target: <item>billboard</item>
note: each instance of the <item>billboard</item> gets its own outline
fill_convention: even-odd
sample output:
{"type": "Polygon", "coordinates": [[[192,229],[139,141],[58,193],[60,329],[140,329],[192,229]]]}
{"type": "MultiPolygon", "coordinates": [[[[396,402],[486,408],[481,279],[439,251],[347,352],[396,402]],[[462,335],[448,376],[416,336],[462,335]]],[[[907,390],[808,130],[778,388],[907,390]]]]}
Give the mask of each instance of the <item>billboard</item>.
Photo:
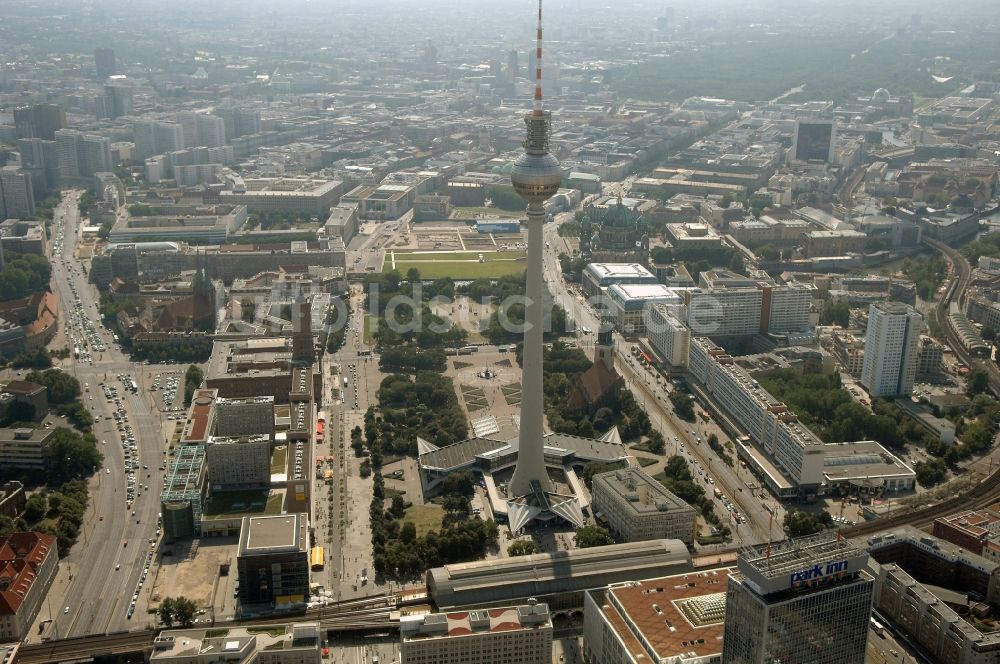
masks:
{"type": "Polygon", "coordinates": [[[841,550],[815,551],[802,551],[802,555],[794,555],[789,558],[782,552],[776,551],[770,559],[766,557],[750,562],[743,558],[738,561],[738,567],[747,582],[758,594],[765,595],[792,590],[817,589],[853,576],[867,566],[869,557],[866,551],[852,546],[841,550]]]}
{"type": "Polygon", "coordinates": [[[794,159],[798,161],[819,161],[830,162],[832,158],[832,152],[834,141],[834,126],[832,121],[816,120],[818,121],[797,121],[793,147],[794,151],[794,159]]]}

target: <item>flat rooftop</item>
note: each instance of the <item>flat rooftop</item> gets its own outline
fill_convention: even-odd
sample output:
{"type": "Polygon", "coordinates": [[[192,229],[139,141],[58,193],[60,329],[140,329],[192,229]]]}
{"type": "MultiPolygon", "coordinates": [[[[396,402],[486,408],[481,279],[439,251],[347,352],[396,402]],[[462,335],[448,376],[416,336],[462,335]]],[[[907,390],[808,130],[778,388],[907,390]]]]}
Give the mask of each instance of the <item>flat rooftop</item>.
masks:
{"type": "Polygon", "coordinates": [[[461,637],[476,634],[534,630],[552,626],[549,610],[545,603],[514,607],[494,608],[403,617],[400,622],[400,629],[402,640],[407,641],[461,637]]]}
{"type": "Polygon", "coordinates": [[[608,589],[605,603],[601,609],[636,661],[670,661],[671,656],[704,657],[721,653],[724,629],[725,597],[728,576],[732,567],[703,572],[683,574],[623,584],[608,589]]]}
{"type": "Polygon", "coordinates": [[[585,268],[589,272],[600,279],[617,278],[655,278],[645,267],[637,263],[591,263],[585,268]]]}
{"type": "Polygon", "coordinates": [[[593,477],[593,484],[596,490],[598,485],[626,500],[634,512],[641,514],[672,511],[690,511],[694,516],[694,509],[668,490],[659,482],[637,468],[625,468],[600,474],[593,477]]]}
{"type": "Polygon", "coordinates": [[[855,441],[857,442],[831,443],[824,445],[824,476],[830,481],[860,480],[893,477],[915,478],[915,471],[876,441],[855,441]]]}
{"type": "Polygon", "coordinates": [[[270,516],[248,516],[243,519],[240,538],[240,555],[299,551],[303,552],[307,551],[306,530],[304,515],[296,513],[270,516]]]}
{"type": "Polygon", "coordinates": [[[318,659],[321,646],[319,623],[297,623],[295,624],[273,625],[266,629],[237,627],[218,629],[203,629],[165,630],[153,641],[153,650],[150,661],[185,659],[186,661],[213,658],[213,661],[239,662],[250,661],[254,654],[261,651],[303,649],[314,650],[318,659]]]}
{"type": "Polygon", "coordinates": [[[675,290],[668,287],[662,284],[615,284],[609,287],[608,292],[615,299],[620,301],[639,300],[670,300],[675,301],[678,305],[682,303],[682,299],[675,290]]]}
{"type": "Polygon", "coordinates": [[[214,389],[197,389],[192,396],[192,403],[181,439],[181,444],[190,444],[200,442],[204,442],[209,434],[214,417],[214,404],[219,390],[214,389]]]}

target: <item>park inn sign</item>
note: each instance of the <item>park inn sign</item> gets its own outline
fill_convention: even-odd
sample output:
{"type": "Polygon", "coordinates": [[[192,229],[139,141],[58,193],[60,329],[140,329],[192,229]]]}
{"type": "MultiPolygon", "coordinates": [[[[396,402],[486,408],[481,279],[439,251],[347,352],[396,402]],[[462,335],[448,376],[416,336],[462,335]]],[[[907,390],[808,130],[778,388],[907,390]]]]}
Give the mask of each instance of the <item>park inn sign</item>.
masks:
{"type": "Polygon", "coordinates": [[[743,558],[737,562],[737,567],[747,583],[759,594],[763,596],[795,590],[819,587],[847,579],[866,567],[869,557],[865,550],[831,552],[828,556],[812,556],[808,555],[796,556],[798,560],[788,560],[782,551],[776,550],[769,556],[763,554],[753,562],[743,558]]]}
{"type": "Polygon", "coordinates": [[[841,561],[831,562],[825,564],[816,564],[811,567],[790,574],[789,588],[797,588],[805,586],[813,586],[825,584],[834,579],[843,577],[847,572],[849,565],[849,561],[845,559],[841,561]]]}

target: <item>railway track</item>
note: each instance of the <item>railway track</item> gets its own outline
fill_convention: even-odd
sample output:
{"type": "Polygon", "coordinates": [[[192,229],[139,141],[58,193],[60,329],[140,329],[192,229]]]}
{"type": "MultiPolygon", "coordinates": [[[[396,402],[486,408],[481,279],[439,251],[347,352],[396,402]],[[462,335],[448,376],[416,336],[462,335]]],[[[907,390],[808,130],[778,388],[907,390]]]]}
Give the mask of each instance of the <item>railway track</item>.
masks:
{"type": "MultiPolygon", "coordinates": [[[[305,621],[317,621],[326,631],[389,631],[398,628],[398,622],[391,617],[396,607],[396,600],[393,596],[378,595],[354,600],[349,600],[307,610],[301,613],[247,620],[219,621],[204,627],[208,629],[221,629],[229,627],[251,627],[305,621]]],[[[151,650],[157,631],[152,630],[95,635],[55,640],[40,644],[22,646],[19,652],[18,663],[23,664],[54,664],[102,655],[118,655],[151,650]]]]}
{"type": "MultiPolygon", "coordinates": [[[[966,492],[930,506],[844,528],[842,532],[845,536],[856,537],[864,536],[906,525],[922,528],[930,526],[935,519],[958,511],[985,507],[1000,500],[1000,467],[966,492]]],[[[961,343],[947,321],[948,311],[953,300],[958,299],[960,303],[971,276],[971,269],[965,258],[955,249],[936,240],[924,237],[924,242],[944,255],[950,266],[953,276],[950,284],[937,306],[938,321],[957,357],[971,368],[981,368],[988,373],[991,390],[1000,395],[1000,372],[994,364],[971,356],[961,343]]]]}

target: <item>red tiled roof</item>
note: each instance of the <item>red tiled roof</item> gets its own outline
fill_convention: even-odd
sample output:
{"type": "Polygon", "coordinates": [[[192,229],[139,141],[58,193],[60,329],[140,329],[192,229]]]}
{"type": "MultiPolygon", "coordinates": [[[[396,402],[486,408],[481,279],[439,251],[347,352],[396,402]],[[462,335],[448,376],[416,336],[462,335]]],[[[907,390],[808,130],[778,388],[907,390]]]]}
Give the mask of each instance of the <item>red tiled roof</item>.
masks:
{"type": "Polygon", "coordinates": [[[0,539],[0,588],[0,615],[15,615],[37,576],[37,570],[44,560],[49,551],[55,548],[57,539],[53,536],[39,533],[16,533],[0,539]]]}
{"type": "Polygon", "coordinates": [[[3,391],[16,395],[18,394],[29,395],[34,393],[43,388],[43,386],[33,382],[18,380],[12,380],[3,387],[3,391]]]}

